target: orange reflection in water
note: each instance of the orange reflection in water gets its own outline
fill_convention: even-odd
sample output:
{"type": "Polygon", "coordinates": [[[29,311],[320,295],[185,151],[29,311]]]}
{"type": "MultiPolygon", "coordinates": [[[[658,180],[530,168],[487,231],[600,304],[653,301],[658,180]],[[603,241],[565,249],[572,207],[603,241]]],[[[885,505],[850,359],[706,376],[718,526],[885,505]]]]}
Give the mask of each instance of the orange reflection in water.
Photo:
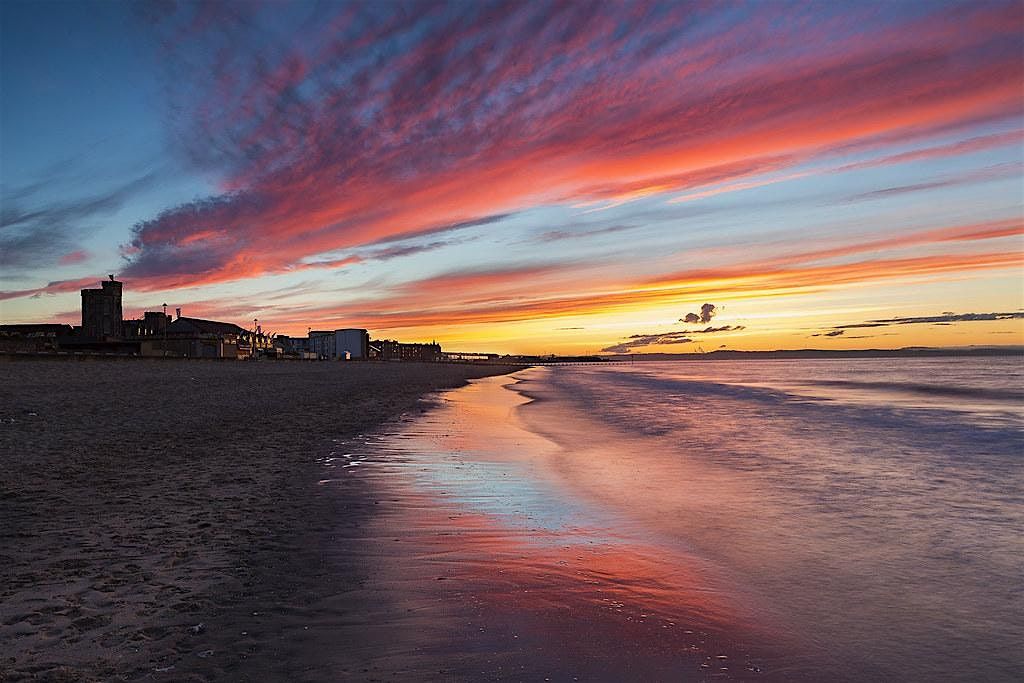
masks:
{"type": "Polygon", "coordinates": [[[767,637],[745,618],[741,609],[717,587],[709,569],[695,559],[679,555],[666,557],[665,549],[622,541],[586,540],[587,530],[573,529],[569,543],[560,532],[509,528],[496,517],[459,511],[459,507],[441,503],[430,511],[415,505],[387,518],[388,534],[416,548],[406,560],[391,558],[380,566],[376,582],[404,610],[420,611],[422,628],[437,629],[438,637],[417,646],[446,660],[450,666],[479,666],[481,652],[493,671],[623,680],[642,674],[655,676],[715,673],[727,678],[764,677],[766,648],[759,646],[767,637]]]}
{"type": "Polygon", "coordinates": [[[378,549],[369,590],[391,602],[404,627],[392,631],[391,647],[425,671],[438,660],[453,674],[506,678],[541,676],[608,680],[722,677],[766,679],[765,667],[776,660],[766,643],[780,643],[781,635],[760,630],[743,601],[716,567],[620,518],[568,501],[571,495],[550,468],[550,458],[559,451],[553,443],[522,428],[513,410],[527,400],[503,387],[506,380],[485,381],[449,394],[440,408],[367,445],[358,475],[388,495],[387,504],[366,535],[378,549]]]}

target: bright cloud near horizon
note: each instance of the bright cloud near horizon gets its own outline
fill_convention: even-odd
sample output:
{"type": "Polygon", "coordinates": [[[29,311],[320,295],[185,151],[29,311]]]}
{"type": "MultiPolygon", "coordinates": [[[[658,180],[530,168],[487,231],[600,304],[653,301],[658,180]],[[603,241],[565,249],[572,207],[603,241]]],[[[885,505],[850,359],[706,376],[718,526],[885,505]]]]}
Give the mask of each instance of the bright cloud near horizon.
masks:
{"type": "Polygon", "coordinates": [[[1024,344],[1024,6],[1020,2],[708,3],[684,2],[110,2],[42,3],[9,0],[0,5],[0,321],[9,322],[79,321],[79,291],[113,272],[125,283],[125,317],[168,304],[190,314],[299,335],[309,328],[367,327],[374,336],[416,341],[435,339],[451,350],[539,353],[678,352],[701,349],[866,348],[1024,344]]]}

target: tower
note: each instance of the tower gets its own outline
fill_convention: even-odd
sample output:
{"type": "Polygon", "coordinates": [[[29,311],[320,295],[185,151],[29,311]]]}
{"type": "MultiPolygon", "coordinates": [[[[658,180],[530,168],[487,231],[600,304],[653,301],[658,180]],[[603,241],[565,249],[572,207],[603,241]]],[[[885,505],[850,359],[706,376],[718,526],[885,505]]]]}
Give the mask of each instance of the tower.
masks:
{"type": "Polygon", "coordinates": [[[82,303],[82,331],[84,337],[96,340],[119,339],[122,335],[122,283],[114,279],[114,275],[109,275],[109,281],[101,281],[101,289],[81,289],[82,303]]]}

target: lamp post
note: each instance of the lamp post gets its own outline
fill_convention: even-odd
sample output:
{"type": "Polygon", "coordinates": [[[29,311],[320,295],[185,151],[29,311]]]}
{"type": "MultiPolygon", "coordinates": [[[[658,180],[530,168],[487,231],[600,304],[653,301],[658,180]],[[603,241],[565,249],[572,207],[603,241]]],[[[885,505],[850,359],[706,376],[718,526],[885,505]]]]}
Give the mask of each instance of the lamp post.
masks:
{"type": "Polygon", "coordinates": [[[163,307],[163,317],[162,321],[163,333],[162,356],[166,358],[167,325],[168,327],[167,318],[167,313],[166,315],[167,305],[165,301],[162,305],[163,307]]]}

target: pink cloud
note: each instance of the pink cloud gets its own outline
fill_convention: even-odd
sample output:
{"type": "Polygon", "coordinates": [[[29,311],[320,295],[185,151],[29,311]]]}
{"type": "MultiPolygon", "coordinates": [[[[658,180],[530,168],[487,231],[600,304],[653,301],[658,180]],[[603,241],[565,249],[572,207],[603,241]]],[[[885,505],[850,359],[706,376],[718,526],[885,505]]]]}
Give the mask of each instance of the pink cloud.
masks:
{"type": "Polygon", "coordinates": [[[89,253],[84,250],[76,250],[63,255],[58,262],[59,265],[71,265],[81,263],[85,261],[89,258],[89,253]]]}
{"type": "Polygon", "coordinates": [[[343,305],[298,305],[263,295],[251,301],[199,302],[200,309],[211,316],[244,317],[256,315],[278,330],[302,333],[307,325],[361,325],[383,332],[389,329],[486,323],[508,323],[552,317],[622,311],[638,306],[662,305],[704,297],[770,297],[815,293],[838,287],[894,281],[917,281],[962,274],[1020,268],[1024,261],[1016,250],[1000,250],[989,241],[1024,236],[1024,224],[1018,218],[981,223],[947,226],[883,238],[854,240],[831,248],[809,248],[789,254],[741,259],[731,265],[690,269],[654,274],[610,277],[600,263],[555,264],[460,271],[408,282],[375,296],[349,298],[343,305]],[[905,256],[897,252],[908,247],[939,246],[971,242],[971,252],[905,256]],[[299,329],[293,322],[296,318],[304,321],[299,329]]]}
{"type": "MultiPolygon", "coordinates": [[[[719,8],[677,3],[660,8],[638,2],[626,4],[482,4],[460,15],[431,4],[421,12],[374,12],[370,4],[347,7],[303,36],[299,48],[254,39],[243,32],[258,22],[259,6],[205,7],[166,28],[167,62],[200,76],[170,93],[176,98],[175,138],[195,165],[223,176],[223,194],[177,206],[138,224],[123,252],[129,263],[120,275],[137,291],[156,291],[302,270],[343,268],[367,259],[348,250],[405,237],[500,222],[505,215],[545,203],[619,201],[661,192],[695,191],[697,195],[756,186],[765,172],[793,178],[794,167],[812,160],[859,151],[881,151],[873,166],[960,154],[1014,142],[1011,133],[886,155],[889,145],[924,144],[938,135],[968,134],[979,121],[1018,121],[1024,110],[1021,95],[1020,28],[1024,13],[1019,3],[905,7],[899,19],[880,22],[871,11],[850,5],[835,12],[770,3],[753,4],[741,19],[719,8]]],[[[736,290],[755,295],[759,287],[812,288],[816,278],[880,279],[890,275],[1006,267],[1006,256],[949,255],[857,265],[811,263],[864,253],[864,244],[824,248],[725,269],[665,276],[651,283],[620,282],[587,272],[570,277],[556,269],[512,269],[451,275],[400,288],[380,300],[320,310],[271,309],[275,315],[342,315],[393,326],[421,323],[500,320],[629,306],[708,288],[713,278],[727,277],[736,290]],[[439,292],[463,292],[435,311],[439,292]]],[[[956,231],[874,241],[873,248],[971,241],[956,231]]],[[[80,288],[60,281],[40,288],[0,293],[2,299],[80,288]]]]}
{"type": "MultiPolygon", "coordinates": [[[[619,200],[722,183],[748,185],[753,174],[783,170],[819,156],[869,145],[886,136],[897,141],[987,118],[1012,118],[1023,113],[1018,84],[1022,74],[1017,45],[1022,8],[1016,4],[934,8],[920,16],[862,30],[856,13],[818,18],[808,9],[798,36],[777,27],[783,8],[760,4],[746,21],[723,25],[714,35],[681,36],[679,27],[697,24],[706,11],[676,7],[660,13],[638,4],[603,8],[501,4],[467,18],[433,8],[419,18],[404,14],[382,20],[345,9],[324,33],[309,36],[301,50],[239,52],[232,28],[204,17],[199,35],[216,57],[209,86],[188,94],[197,116],[185,123],[197,161],[227,169],[227,194],[176,208],[137,226],[126,273],[147,290],[226,281],[315,266],[310,257],[555,201],[619,200]]],[[[876,163],[900,163],[910,157],[894,155],[876,163]]]]}

